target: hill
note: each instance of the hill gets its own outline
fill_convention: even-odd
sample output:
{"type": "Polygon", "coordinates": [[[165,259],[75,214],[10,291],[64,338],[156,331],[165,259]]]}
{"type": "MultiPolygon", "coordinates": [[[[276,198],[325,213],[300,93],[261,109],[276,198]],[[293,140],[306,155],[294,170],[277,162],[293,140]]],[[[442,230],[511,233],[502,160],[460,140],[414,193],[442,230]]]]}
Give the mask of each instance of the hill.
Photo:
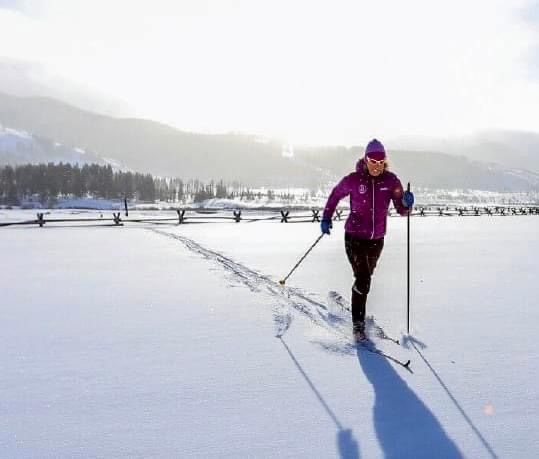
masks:
{"type": "MultiPolygon", "coordinates": [[[[250,186],[269,186],[276,187],[291,186],[314,187],[332,182],[354,169],[355,162],[362,155],[363,147],[296,147],[293,156],[282,155],[282,143],[275,140],[240,134],[204,134],[185,132],[163,124],[144,119],[116,118],[86,111],[49,98],[37,97],[21,98],[0,93],[0,124],[22,130],[58,143],[91,152],[101,158],[109,158],[129,169],[161,176],[177,176],[185,179],[198,178],[203,180],[218,179],[240,182],[250,186]]],[[[475,161],[474,157],[430,151],[401,150],[396,148],[390,151],[390,158],[394,170],[406,181],[410,180],[417,186],[448,189],[467,188],[497,191],[526,191],[539,189],[539,175],[533,171],[511,168],[492,162],[475,161]]],[[[525,161],[518,161],[515,165],[526,166],[525,161]]]]}

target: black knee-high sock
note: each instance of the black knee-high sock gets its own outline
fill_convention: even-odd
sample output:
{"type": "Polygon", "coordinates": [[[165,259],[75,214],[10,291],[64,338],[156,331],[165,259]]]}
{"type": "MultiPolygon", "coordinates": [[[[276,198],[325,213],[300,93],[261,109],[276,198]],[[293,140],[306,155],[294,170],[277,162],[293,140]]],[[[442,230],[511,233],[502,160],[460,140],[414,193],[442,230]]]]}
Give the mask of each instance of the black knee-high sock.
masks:
{"type": "Polygon", "coordinates": [[[354,324],[360,322],[364,322],[365,318],[366,308],[367,294],[363,294],[358,292],[354,287],[352,290],[352,320],[354,324]]]}

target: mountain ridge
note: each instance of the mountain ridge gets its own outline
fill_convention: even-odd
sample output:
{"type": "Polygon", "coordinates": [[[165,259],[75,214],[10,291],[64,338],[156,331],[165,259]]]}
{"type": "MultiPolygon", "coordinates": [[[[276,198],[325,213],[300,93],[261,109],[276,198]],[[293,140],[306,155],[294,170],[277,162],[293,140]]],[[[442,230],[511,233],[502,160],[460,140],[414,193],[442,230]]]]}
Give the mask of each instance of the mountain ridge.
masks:
{"type": "MultiPolygon", "coordinates": [[[[77,148],[92,152],[101,157],[113,159],[131,170],[162,176],[175,176],[186,179],[197,178],[203,180],[220,179],[240,182],[250,186],[296,186],[315,187],[335,181],[341,176],[354,170],[356,161],[363,153],[363,147],[325,146],[297,146],[292,157],[284,156],[281,142],[246,134],[202,134],[184,131],[159,122],[137,118],[117,118],[80,109],[60,101],[46,97],[18,97],[0,93],[0,123],[77,148]]],[[[463,154],[441,152],[389,149],[389,160],[400,177],[412,181],[418,186],[441,188],[473,188],[491,190],[526,191],[539,188],[539,175],[534,171],[523,171],[490,162],[480,162],[463,154]]]]}

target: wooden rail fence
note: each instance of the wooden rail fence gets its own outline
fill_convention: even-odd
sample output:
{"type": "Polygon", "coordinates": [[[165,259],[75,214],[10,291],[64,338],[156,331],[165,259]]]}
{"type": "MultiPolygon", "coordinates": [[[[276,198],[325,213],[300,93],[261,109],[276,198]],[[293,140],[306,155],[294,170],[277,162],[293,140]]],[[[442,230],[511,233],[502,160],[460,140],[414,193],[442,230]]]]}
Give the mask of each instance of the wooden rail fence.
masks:
{"type": "MultiPolygon", "coordinates": [[[[36,219],[14,222],[0,222],[0,227],[23,225],[36,225],[42,228],[45,224],[68,223],[92,223],[99,222],[111,226],[122,226],[127,223],[175,224],[179,225],[193,223],[207,223],[221,221],[231,221],[236,223],[245,222],[254,222],[268,220],[278,220],[282,223],[303,223],[307,222],[316,223],[321,221],[321,209],[312,208],[309,213],[294,213],[289,209],[282,209],[275,211],[275,215],[266,216],[244,215],[242,210],[233,210],[231,215],[224,214],[225,211],[201,211],[182,209],[177,209],[175,216],[167,216],[136,218],[122,218],[120,212],[112,212],[112,218],[95,217],[83,218],[46,218],[44,212],[38,212],[36,219]],[[218,216],[217,212],[224,212],[218,216]]],[[[411,215],[415,217],[464,217],[473,216],[478,217],[482,216],[495,217],[539,215],[539,206],[521,206],[517,207],[499,206],[469,207],[416,206],[411,215]]],[[[341,220],[349,214],[348,209],[337,209],[333,218],[335,220],[341,220]]],[[[391,209],[387,215],[392,216],[399,215],[391,209]]],[[[128,212],[126,208],[126,217],[128,212]]]]}

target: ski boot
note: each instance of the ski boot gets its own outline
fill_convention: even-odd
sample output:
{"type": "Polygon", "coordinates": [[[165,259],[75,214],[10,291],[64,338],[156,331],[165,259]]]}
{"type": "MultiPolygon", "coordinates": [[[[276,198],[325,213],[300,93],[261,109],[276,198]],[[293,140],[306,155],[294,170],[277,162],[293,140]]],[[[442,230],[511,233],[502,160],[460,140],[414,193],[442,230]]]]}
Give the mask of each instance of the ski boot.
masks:
{"type": "Polygon", "coordinates": [[[354,340],[355,338],[356,343],[358,343],[363,342],[367,340],[367,336],[365,330],[365,323],[363,322],[355,322],[353,326],[354,340]]]}

